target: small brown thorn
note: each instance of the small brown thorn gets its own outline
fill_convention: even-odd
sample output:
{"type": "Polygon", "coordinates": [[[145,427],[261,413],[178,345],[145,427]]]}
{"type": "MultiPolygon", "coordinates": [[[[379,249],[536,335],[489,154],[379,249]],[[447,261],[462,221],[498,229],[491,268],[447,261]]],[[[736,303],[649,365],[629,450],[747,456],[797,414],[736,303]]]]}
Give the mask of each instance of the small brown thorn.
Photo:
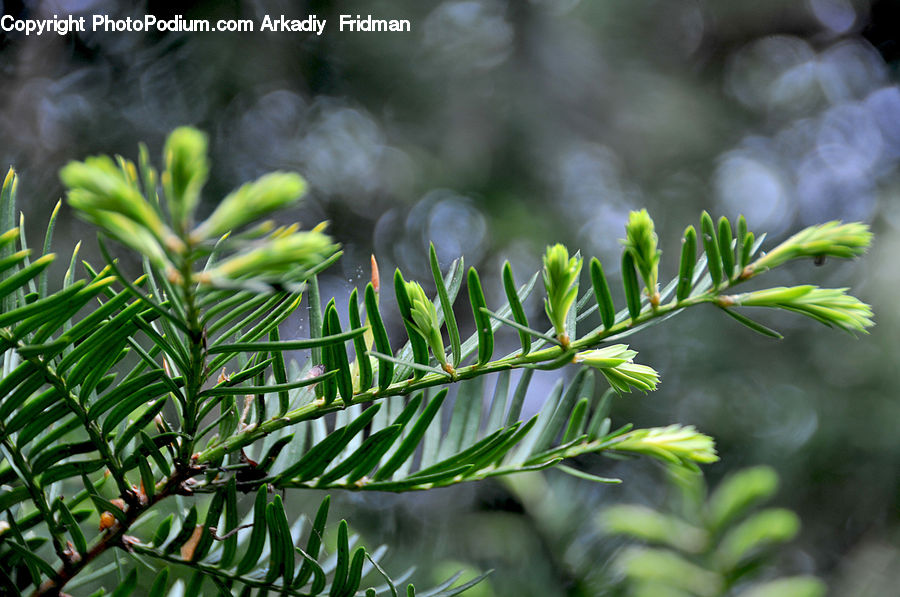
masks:
{"type": "Polygon", "coordinates": [[[371,281],[375,292],[378,293],[380,289],[380,278],[378,264],[374,254],[372,254],[370,259],[371,263],[371,281]]]}

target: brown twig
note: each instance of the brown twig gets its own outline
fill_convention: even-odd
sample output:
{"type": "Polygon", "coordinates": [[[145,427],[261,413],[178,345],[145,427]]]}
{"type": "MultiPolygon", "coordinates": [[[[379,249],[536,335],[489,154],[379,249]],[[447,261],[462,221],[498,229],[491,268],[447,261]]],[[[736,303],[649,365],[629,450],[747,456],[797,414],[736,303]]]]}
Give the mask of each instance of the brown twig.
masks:
{"type": "Polygon", "coordinates": [[[214,527],[210,527],[209,531],[214,540],[220,541],[224,541],[229,537],[235,534],[241,530],[254,527],[254,523],[249,523],[237,527],[229,531],[222,535],[216,535],[217,529],[214,527]]]}
{"type": "Polygon", "coordinates": [[[138,502],[131,505],[125,512],[125,520],[116,522],[77,562],[72,562],[59,568],[54,576],[43,583],[32,593],[30,597],[55,597],[59,595],[63,587],[93,561],[112,547],[123,547],[123,538],[133,523],[146,511],[167,497],[185,492],[184,483],[193,477],[205,471],[205,467],[180,467],[164,482],[162,487],[156,492],[153,498],[143,503],[138,502]]]}

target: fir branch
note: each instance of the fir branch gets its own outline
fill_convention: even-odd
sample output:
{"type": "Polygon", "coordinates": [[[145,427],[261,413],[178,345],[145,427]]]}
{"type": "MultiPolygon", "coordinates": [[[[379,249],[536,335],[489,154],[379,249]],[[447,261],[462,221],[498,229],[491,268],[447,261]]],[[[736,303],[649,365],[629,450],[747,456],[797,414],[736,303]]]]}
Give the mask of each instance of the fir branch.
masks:
{"type": "MultiPolygon", "coordinates": [[[[111,474],[117,485],[120,494],[127,503],[135,503],[136,497],[131,486],[127,480],[121,463],[109,445],[103,437],[102,431],[95,421],[91,419],[87,410],[82,405],[77,395],[72,392],[65,378],[57,372],[55,368],[37,355],[31,355],[22,358],[36,366],[46,382],[57,391],[70,411],[79,419],[83,427],[87,432],[93,444],[104,459],[111,474]]],[[[18,348],[24,346],[14,339],[8,331],[0,329],[0,338],[18,348]]]]}
{"type": "Polygon", "coordinates": [[[571,343],[568,349],[557,345],[523,355],[515,353],[482,365],[475,364],[456,368],[454,379],[443,373],[425,373],[422,377],[393,383],[383,390],[375,388],[355,393],[352,400],[345,402],[339,397],[329,404],[322,402],[313,402],[290,411],[279,417],[265,421],[255,427],[221,440],[220,444],[214,444],[197,453],[197,462],[201,464],[215,462],[226,454],[234,452],[282,428],[318,418],[356,404],[361,404],[393,396],[408,395],[424,389],[473,379],[487,374],[545,363],[551,363],[574,350],[587,350],[599,347],[609,338],[640,327],[649,322],[660,319],[689,307],[715,302],[717,296],[730,286],[724,284],[718,291],[710,290],[699,296],[662,305],[655,310],[645,310],[638,318],[622,321],[606,329],[600,329],[571,343]]]}
{"type": "MultiPolygon", "coordinates": [[[[531,368],[554,369],[579,361],[596,367],[616,391],[654,390],[660,378],[652,368],[631,362],[636,353],[624,345],[606,345],[694,306],[711,303],[758,332],[776,334],[731,308],[765,306],[794,311],[853,332],[872,325],[870,308],[842,290],[799,286],[728,295],[735,286],[791,259],[814,256],[854,257],[865,251],[871,236],[865,225],[832,223],[806,229],[752,262],[761,244],[740,219],[735,240],[729,220],[701,215],[701,240],[691,226],[686,231],[677,279],[658,291],[659,252],[654,224],[646,210],[631,213],[622,258],[626,309],[617,314],[601,264],[590,260],[591,291],[577,300],[583,258],[560,245],[549,248],[543,260],[544,306],[552,327],[546,334],[533,329],[522,305],[537,277],[517,290],[508,263],[502,274],[508,305],[488,310],[479,274],[471,267],[465,275],[476,331],[462,343],[452,307],[464,275],[461,263],[453,265],[445,283],[433,247],[430,256],[438,297],[432,302],[421,285],[395,272],[394,285],[409,343],[393,352],[379,311],[377,274],[365,293],[365,324],[361,324],[357,295],[351,297],[350,331],[344,332],[334,299],[322,310],[315,276],[341,255],[321,224],[307,232],[255,221],[273,210],[300,200],[307,185],[296,173],[271,173],[231,193],[204,223],[194,226],[195,208],[208,173],[205,136],[192,129],[178,129],[167,142],[160,203],[156,175],[142,150],[139,172],[128,160],[99,157],[69,164],[62,173],[70,205],[112,237],[144,255],[146,279],[126,280],[104,245],[100,248],[124,291],[95,287],[112,299],[72,326],[84,282],[67,281],[64,292],[44,297],[24,293],[45,287],[50,231],[41,258],[30,264],[21,229],[1,235],[0,297],[5,307],[0,336],[8,373],[24,358],[27,380],[23,387],[22,370],[0,381],[18,392],[12,412],[28,401],[17,421],[36,411],[47,419],[70,410],[90,440],[48,449],[65,426],[41,436],[29,459],[20,452],[1,422],[2,449],[24,485],[8,498],[11,504],[31,497],[63,566],[55,571],[18,543],[36,585],[42,572],[51,576],[33,595],[53,595],[110,548],[121,548],[167,562],[186,564],[224,585],[234,582],[261,588],[283,576],[289,586],[295,562],[294,542],[279,496],[267,504],[267,486],[411,491],[547,468],[582,454],[614,451],[642,454],[690,468],[717,459],[711,438],[685,426],[632,430],[629,424],[611,432],[607,396],[592,408],[594,372],[583,368],[564,394],[561,381],[545,402],[542,413],[526,422],[518,420],[531,368]],[[59,502],[61,524],[35,474],[36,462],[61,463],[45,480],[50,483],[85,467],[108,467],[122,502],[101,497],[85,474],[85,492],[101,508],[106,531],[89,547],[78,533],[78,560],[65,545],[65,528],[75,521],[64,502],[59,502]],[[178,535],[162,550],[126,536],[140,516],[168,496],[216,491],[203,526],[192,507],[178,535]],[[251,546],[236,569],[178,558],[171,552],[190,541],[200,560],[215,539],[225,539],[230,563],[236,554],[237,490],[257,490],[251,546]],[[470,384],[457,399],[446,436],[433,427],[450,383],[479,379],[501,372],[490,414],[481,403],[483,384],[470,384]],[[304,288],[309,288],[311,340],[282,340],[277,326],[298,308],[304,288]],[[281,430],[350,408],[337,416],[334,432],[314,431],[311,449],[281,430]],[[494,359],[494,332],[503,325],[518,333],[522,350],[494,359]],[[381,406],[385,398],[409,395],[433,387],[445,388],[426,405],[418,395],[398,413],[381,406]],[[311,365],[289,377],[285,351],[311,348],[311,365]],[[271,433],[275,440],[259,464],[241,451],[271,433]],[[140,357],[117,388],[108,389],[129,349],[140,357]],[[254,420],[245,422],[235,398],[242,393],[257,407],[254,420]],[[576,336],[577,324],[598,310],[602,325],[576,336]],[[180,407],[172,424],[160,415],[170,392],[180,407]],[[509,397],[509,370],[525,368],[524,383],[509,397]],[[216,525],[224,508],[227,532],[220,537],[197,532],[216,525]],[[287,445],[294,462],[287,469],[274,467],[279,451],[287,445]],[[273,547],[262,576],[257,561],[267,538],[273,547]],[[51,338],[58,326],[80,327],[78,336],[51,338]],[[125,473],[139,468],[144,490],[133,488],[125,473]],[[100,458],[84,462],[63,460],[86,451],[97,451],[100,458]],[[216,370],[237,362],[237,370],[209,383],[216,370]],[[278,396],[277,415],[269,417],[265,396],[278,396]],[[216,428],[220,433],[196,454],[201,439],[216,428]],[[415,465],[409,460],[423,440],[427,449],[415,465]],[[350,342],[358,362],[350,365],[346,350],[350,342]],[[155,420],[158,434],[152,437],[143,429],[155,420]],[[144,350],[138,340],[141,331],[153,347],[144,350]],[[207,471],[206,483],[185,484],[207,471]],[[62,404],[44,405],[56,391],[62,404]],[[155,463],[163,480],[157,483],[150,463],[155,463]],[[107,330],[112,333],[109,351],[103,344],[107,330]],[[706,254],[696,261],[697,240],[706,254]],[[441,334],[446,324],[450,356],[441,334]],[[504,417],[500,387],[510,412],[504,417]],[[52,389],[30,400],[44,384],[52,389]],[[403,430],[423,407],[407,434],[403,430]]],[[[365,552],[349,553],[346,523],[341,523],[333,594],[356,592],[365,552]]],[[[326,583],[317,561],[324,518],[317,518],[298,579],[326,583]]],[[[0,192],[0,212],[9,212],[11,182],[0,192]]],[[[165,540],[172,521],[167,518],[155,534],[165,540]]],[[[40,418],[22,442],[39,437],[40,418]]],[[[290,586],[280,587],[284,594],[302,594],[290,586]]]]}
{"type": "Polygon", "coordinates": [[[57,524],[45,495],[36,482],[36,475],[33,471],[30,464],[25,456],[13,443],[2,422],[0,422],[0,443],[2,443],[4,455],[14,467],[27,490],[30,497],[47,525],[55,551],[65,567],[71,566],[73,560],[65,553],[64,532],[57,524]]]}
{"type": "Polygon", "coordinates": [[[68,582],[74,578],[92,562],[112,548],[131,549],[123,541],[130,528],[142,514],[166,498],[173,495],[185,493],[184,483],[189,479],[203,473],[203,467],[189,467],[177,470],[156,489],[153,497],[144,501],[140,500],[125,510],[123,520],[115,522],[90,548],[77,562],[73,562],[58,569],[54,577],[47,580],[31,594],[31,597],[49,597],[58,595],[68,582]]]}

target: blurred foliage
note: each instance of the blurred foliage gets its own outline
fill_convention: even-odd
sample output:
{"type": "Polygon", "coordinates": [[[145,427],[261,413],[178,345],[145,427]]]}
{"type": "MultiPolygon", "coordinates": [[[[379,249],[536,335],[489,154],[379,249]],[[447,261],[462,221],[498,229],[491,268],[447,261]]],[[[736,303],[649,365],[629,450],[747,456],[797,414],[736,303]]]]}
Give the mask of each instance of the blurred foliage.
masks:
{"type": "MultiPolygon", "coordinates": [[[[895,0],[767,0],[751,3],[680,0],[589,2],[574,0],[321,1],[251,0],[132,4],[85,0],[72,9],[123,16],[141,11],[216,18],[316,12],[333,23],[338,13],[369,13],[413,19],[409,35],[289,35],[95,34],[31,39],[0,34],[0,163],[15,163],[23,179],[27,223],[35,239],[60,188],[54,173],[70,156],[129,151],[142,139],[157,156],[168,130],[188,122],[210,131],[212,163],[205,201],[272,169],[300,170],[309,180],[311,201],[290,219],[333,220],[331,231],[347,250],[341,273],[322,280],[323,293],[348,293],[374,250],[386,272],[397,265],[427,280],[427,263],[417,258],[433,239],[442,264],[462,253],[492,280],[506,257],[518,275],[539,269],[542,246],[559,241],[601,258],[615,277],[620,234],[630,210],[646,206],[659,223],[660,246],[668,248],[700,209],[731,215],[744,212],[751,226],[785,236],[807,224],[838,218],[871,222],[879,240],[861,267],[799,265],[784,272],[783,284],[801,274],[817,286],[855,286],[880,316],[873,336],[853,342],[795,318],[768,317],[764,323],[792,333],[779,344],[696,311],[655,332],[653,346],[633,346],[662,373],[691,370],[691,375],[671,376],[651,400],[616,401],[615,414],[644,425],[687,419],[716,434],[723,463],[706,468],[713,480],[745,464],[771,463],[781,475],[784,499],[805,521],[796,556],[844,579],[878,577],[885,587],[896,586],[897,568],[889,565],[900,529],[900,449],[895,430],[900,411],[892,364],[900,360],[900,312],[896,307],[896,255],[900,248],[900,176],[899,3],[895,0]]],[[[406,532],[415,551],[491,567],[502,557],[483,535],[513,533],[521,544],[545,545],[540,525],[515,496],[499,485],[413,500],[350,501],[335,507],[375,512],[370,532],[406,532]],[[389,512],[399,502],[424,519],[437,506],[457,517],[437,524],[443,541],[426,540],[389,512]]],[[[550,593],[578,585],[564,564],[548,559],[521,572],[550,593]]],[[[623,487],[584,490],[583,502],[646,498],[660,491],[652,477],[623,487]]],[[[4,12],[45,16],[68,6],[65,2],[7,0],[4,12]]],[[[82,238],[81,223],[60,217],[57,235],[82,238]]],[[[536,375],[532,413],[551,383],[536,375]]],[[[674,267],[678,255],[670,251],[661,256],[662,267],[674,267]]],[[[488,301],[503,294],[500,284],[484,288],[488,301]]],[[[525,302],[529,317],[539,317],[543,305],[525,302]]],[[[496,340],[513,347],[516,335],[496,340]]]]}
{"type": "Polygon", "coordinates": [[[636,596],[698,597],[723,597],[731,595],[743,597],[821,597],[825,591],[824,583],[814,577],[800,576],[755,581],[765,570],[775,548],[793,539],[799,531],[800,521],[792,511],[779,508],[756,508],[773,497],[779,480],[773,469],[761,466],[739,471],[721,483],[707,499],[702,476],[671,470],[670,480],[679,486],[680,503],[663,512],[641,505],[614,505],[603,510],[598,516],[599,525],[608,534],[625,536],[649,545],[626,547],[615,556],[613,565],[623,577],[620,586],[624,594],[636,596]]]}

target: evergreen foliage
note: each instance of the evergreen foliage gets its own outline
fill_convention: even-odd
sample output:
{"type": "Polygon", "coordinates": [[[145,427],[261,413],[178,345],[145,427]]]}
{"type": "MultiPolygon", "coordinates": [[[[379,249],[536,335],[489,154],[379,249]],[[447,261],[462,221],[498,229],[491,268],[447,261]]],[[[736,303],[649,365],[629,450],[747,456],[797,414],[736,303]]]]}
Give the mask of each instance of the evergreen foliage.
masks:
{"type": "MultiPolygon", "coordinates": [[[[176,563],[195,571],[184,592],[273,590],[286,595],[397,595],[404,578],[393,580],[379,563],[384,551],[357,547],[345,521],[337,524],[337,553],[325,553],[321,542],[328,516],[328,497],[312,519],[288,520],[279,490],[414,491],[551,467],[581,454],[639,454],[691,469],[717,459],[712,439],[689,426],[640,429],[611,422],[609,400],[595,396],[595,368],[616,392],[655,390],[660,378],[655,369],[632,362],[636,352],[614,342],[692,306],[714,304],[756,332],[777,335],[736,309],[753,305],[791,310],[854,333],[872,325],[870,308],[842,289],[774,288],[734,295],[731,289],[790,259],[813,256],[854,257],[864,252],[871,235],[862,224],[831,223],[804,231],[762,256],[763,235],[756,238],[741,218],[736,239],[724,218],[715,230],[707,213],[700,222],[704,255],[697,261],[694,228],[687,229],[677,278],[657,289],[659,254],[653,222],[645,211],[630,219],[623,254],[626,308],[617,313],[600,261],[590,260],[591,289],[578,297],[582,258],[559,244],[548,249],[543,270],[517,286],[508,263],[502,272],[506,304],[488,307],[478,272],[457,260],[443,273],[432,248],[430,262],[438,297],[429,299],[422,285],[395,271],[393,287],[409,340],[393,349],[378,300],[382,287],[375,268],[372,283],[350,295],[348,322],[342,322],[334,298],[322,305],[316,275],[340,257],[340,247],[319,226],[307,231],[261,219],[301,199],[307,185],[296,173],[273,173],[244,185],[224,198],[205,222],[195,222],[195,211],[208,170],[205,135],[186,127],[173,132],[165,146],[164,172],[156,172],[142,146],[137,164],[123,158],[95,157],[67,165],[61,172],[70,208],[100,229],[104,267],[78,262],[77,246],[60,289],[51,291],[47,278],[55,210],[39,255],[27,247],[22,223],[15,220],[16,176],[9,171],[0,198],[0,340],[4,369],[0,385],[0,585],[7,592],[49,596],[104,577],[122,561],[126,569],[113,595],[129,595],[149,568],[157,571],[149,594],[164,595],[171,587],[167,565],[176,563]],[[537,415],[522,421],[522,406],[533,369],[560,369],[574,362],[587,364],[566,387],[560,380],[537,415]],[[551,329],[529,320],[522,304],[542,274],[551,329]],[[123,273],[107,247],[110,238],[143,256],[144,274],[132,280],[123,273]],[[300,306],[304,293],[310,306],[310,338],[283,337],[280,325],[300,306]],[[464,279],[476,330],[466,339],[454,310],[464,279]],[[522,349],[495,356],[494,334],[503,325],[517,332],[522,349]],[[149,525],[159,503],[179,495],[189,509],[149,525]],[[482,400],[484,375],[499,375],[492,400],[482,400]],[[447,399],[449,385],[461,383],[453,405],[447,399]],[[241,493],[255,495],[251,509],[242,508],[241,493]],[[111,563],[101,557],[112,550],[122,554],[111,563]],[[309,355],[303,362],[288,357],[298,350],[309,355]],[[514,388],[510,374],[524,370],[514,388]]],[[[456,577],[419,595],[458,595],[481,578],[459,584],[456,577]]]]}
{"type": "Polygon", "coordinates": [[[739,471],[724,481],[708,496],[700,475],[673,472],[671,479],[679,497],[669,513],[641,505],[618,505],[607,508],[599,515],[599,522],[608,534],[625,536],[645,544],[628,546],[615,556],[614,565],[622,576],[619,594],[638,597],[822,597],[825,592],[824,583],[815,577],[804,576],[759,580],[776,547],[793,539],[799,531],[799,519],[792,511],[780,508],[756,509],[775,494],[779,478],[770,467],[760,466],[739,471]]]}

